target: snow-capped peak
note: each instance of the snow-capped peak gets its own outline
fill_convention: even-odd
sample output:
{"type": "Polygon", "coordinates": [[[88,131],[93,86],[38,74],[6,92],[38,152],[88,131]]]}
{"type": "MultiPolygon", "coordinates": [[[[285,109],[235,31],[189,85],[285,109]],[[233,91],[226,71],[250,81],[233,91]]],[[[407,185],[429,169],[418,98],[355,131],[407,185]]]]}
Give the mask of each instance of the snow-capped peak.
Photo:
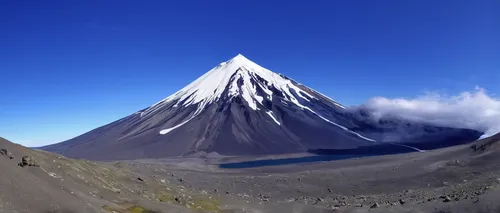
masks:
{"type": "Polygon", "coordinates": [[[239,52],[239,54],[234,57],[235,58],[230,59],[230,61],[239,60],[250,61],[251,63],[251,61],[241,54],[239,52]]]}
{"type": "Polygon", "coordinates": [[[175,106],[177,107],[181,104],[185,106],[193,104],[198,104],[198,110],[195,114],[199,113],[209,104],[220,99],[222,95],[226,95],[230,98],[240,95],[248,104],[253,110],[258,110],[264,98],[272,99],[273,91],[281,91],[286,99],[300,107],[305,107],[300,104],[299,99],[307,101],[315,97],[296,86],[288,79],[265,68],[257,64],[240,54],[231,59],[218,65],[179,91],[154,105],[142,113],[144,114],[153,111],[160,105],[174,101],[176,102],[175,106]],[[263,97],[256,93],[257,87],[261,90],[265,92],[267,97],[263,97]],[[229,93],[223,94],[227,87],[229,93]]]}
{"type": "MultiPolygon", "coordinates": [[[[240,54],[231,59],[218,65],[179,91],[145,110],[140,116],[144,116],[161,108],[165,104],[174,102],[174,107],[196,105],[196,111],[186,120],[176,126],[161,131],[160,134],[165,134],[178,127],[183,125],[201,113],[206,107],[222,98],[226,100],[231,99],[238,96],[245,100],[249,107],[254,110],[261,110],[264,105],[264,99],[272,101],[273,95],[277,95],[290,105],[294,105],[302,110],[310,112],[325,121],[366,140],[371,140],[349,130],[345,127],[331,121],[310,108],[308,103],[313,99],[319,100],[319,99],[303,89],[300,88],[288,78],[273,72],[257,64],[240,54]],[[264,92],[257,92],[258,90],[264,92]]],[[[268,109],[264,109],[271,119],[279,125],[281,124],[268,109]]],[[[343,108],[340,104],[336,106],[343,108]]],[[[332,103],[337,104],[333,100],[332,103]]]]}

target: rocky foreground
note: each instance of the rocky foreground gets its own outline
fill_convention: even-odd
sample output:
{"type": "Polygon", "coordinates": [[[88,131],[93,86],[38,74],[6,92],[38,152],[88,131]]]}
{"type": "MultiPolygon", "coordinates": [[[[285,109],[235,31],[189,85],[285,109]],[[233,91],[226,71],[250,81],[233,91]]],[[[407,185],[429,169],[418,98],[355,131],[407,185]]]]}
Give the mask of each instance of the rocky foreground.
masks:
{"type": "Polygon", "coordinates": [[[328,162],[254,168],[250,169],[220,169],[215,164],[241,159],[220,157],[106,162],[94,162],[72,159],[46,152],[28,149],[0,138],[0,170],[0,212],[115,212],[119,213],[136,212],[302,212],[447,212],[500,212],[500,135],[471,144],[418,153],[384,156],[328,162]]]}

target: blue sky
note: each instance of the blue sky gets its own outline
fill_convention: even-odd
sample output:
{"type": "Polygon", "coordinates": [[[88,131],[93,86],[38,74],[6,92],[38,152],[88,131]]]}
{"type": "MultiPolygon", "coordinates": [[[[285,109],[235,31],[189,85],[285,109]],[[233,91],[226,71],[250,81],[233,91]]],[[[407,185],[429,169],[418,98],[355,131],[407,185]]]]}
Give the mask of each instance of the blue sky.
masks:
{"type": "Polygon", "coordinates": [[[239,53],[273,71],[282,73],[331,97],[346,105],[360,104],[377,95],[392,98],[407,98],[419,95],[426,91],[438,91],[453,94],[480,86],[494,94],[500,92],[500,3],[496,0],[465,1],[461,0],[375,1],[312,0],[306,1],[221,1],[213,0],[159,1],[69,1],[65,0],[35,1],[28,0],[16,1],[0,1],[0,136],[28,146],[35,146],[59,142],[120,118],[146,107],[175,92],[222,61],[228,60],[239,53]]]}

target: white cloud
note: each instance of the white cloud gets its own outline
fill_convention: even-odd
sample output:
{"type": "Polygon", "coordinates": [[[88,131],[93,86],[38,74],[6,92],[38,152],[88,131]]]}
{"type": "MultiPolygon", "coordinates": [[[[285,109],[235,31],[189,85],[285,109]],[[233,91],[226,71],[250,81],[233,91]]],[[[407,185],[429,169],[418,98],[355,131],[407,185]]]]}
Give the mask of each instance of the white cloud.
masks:
{"type": "Polygon", "coordinates": [[[484,138],[500,132],[500,99],[489,94],[482,88],[476,87],[474,91],[461,93],[455,96],[442,95],[438,93],[427,93],[423,96],[412,99],[406,99],[402,98],[390,99],[382,97],[376,97],[368,101],[365,106],[374,111],[376,117],[388,114],[395,114],[411,120],[417,120],[432,123],[437,125],[461,128],[469,128],[485,132],[484,138]]]}

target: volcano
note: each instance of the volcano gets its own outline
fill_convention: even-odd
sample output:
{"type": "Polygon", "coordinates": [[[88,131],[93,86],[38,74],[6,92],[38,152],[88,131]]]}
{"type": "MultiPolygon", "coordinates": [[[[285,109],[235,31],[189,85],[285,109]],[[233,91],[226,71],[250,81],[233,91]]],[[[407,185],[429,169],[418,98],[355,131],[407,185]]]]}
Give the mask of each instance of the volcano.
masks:
{"type": "Polygon", "coordinates": [[[148,158],[157,158],[188,155],[199,153],[211,153],[234,156],[294,153],[317,149],[350,150],[377,145],[382,143],[413,144],[439,143],[443,141],[455,140],[467,142],[477,139],[480,135],[477,131],[433,126],[390,118],[373,121],[363,109],[348,109],[330,98],[283,75],[275,73],[255,63],[241,55],[221,63],[179,91],[155,104],[126,117],[66,141],[40,148],[72,157],[99,160],[114,160],[148,158]]]}

